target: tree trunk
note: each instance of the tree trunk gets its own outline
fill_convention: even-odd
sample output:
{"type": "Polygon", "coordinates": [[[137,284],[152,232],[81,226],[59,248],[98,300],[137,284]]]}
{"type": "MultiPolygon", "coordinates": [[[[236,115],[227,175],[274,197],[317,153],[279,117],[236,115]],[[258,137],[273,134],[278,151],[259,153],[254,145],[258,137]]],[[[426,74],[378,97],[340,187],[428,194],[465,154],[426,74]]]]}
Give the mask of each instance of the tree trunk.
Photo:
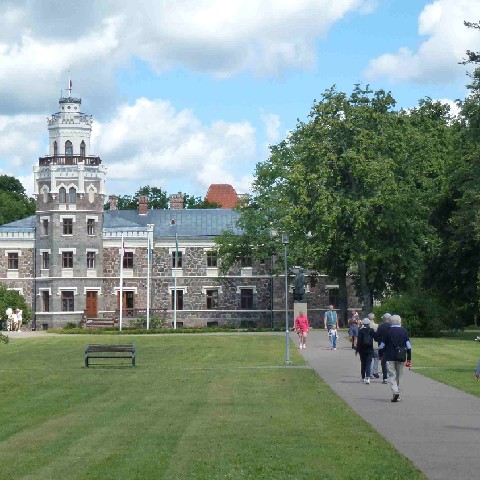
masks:
{"type": "Polygon", "coordinates": [[[358,269],[360,281],[361,298],[363,302],[363,313],[366,315],[372,312],[373,305],[372,304],[372,297],[371,290],[368,284],[367,277],[366,266],[365,261],[359,261],[357,265],[358,265],[358,269]]]}
{"type": "Polygon", "coordinates": [[[347,279],[346,272],[339,274],[338,278],[339,290],[339,322],[340,326],[346,326],[348,319],[348,302],[347,283],[347,279]]]}

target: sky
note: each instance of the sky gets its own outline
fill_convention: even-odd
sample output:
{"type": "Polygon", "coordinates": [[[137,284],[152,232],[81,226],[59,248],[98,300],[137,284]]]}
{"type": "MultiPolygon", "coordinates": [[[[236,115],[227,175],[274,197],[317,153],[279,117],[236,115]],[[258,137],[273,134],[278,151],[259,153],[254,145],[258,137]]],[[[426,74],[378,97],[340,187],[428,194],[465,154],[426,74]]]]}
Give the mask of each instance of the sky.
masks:
{"type": "Polygon", "coordinates": [[[480,0],[135,0],[0,0],[0,173],[18,178],[30,196],[33,192],[33,167],[41,156],[48,155],[47,117],[58,111],[58,100],[72,78],[72,96],[82,98],[82,111],[94,117],[91,154],[100,156],[107,169],[107,194],[132,195],[146,184],[171,193],[181,192],[204,198],[211,183],[229,183],[240,193],[250,193],[256,165],[268,159],[270,146],[282,141],[299,121],[306,120],[314,101],[333,85],[349,94],[357,83],[392,92],[399,108],[413,108],[424,96],[450,103],[466,97],[466,67],[459,64],[468,49],[480,51],[480,30],[465,28],[463,21],[480,21],[480,0]]]}

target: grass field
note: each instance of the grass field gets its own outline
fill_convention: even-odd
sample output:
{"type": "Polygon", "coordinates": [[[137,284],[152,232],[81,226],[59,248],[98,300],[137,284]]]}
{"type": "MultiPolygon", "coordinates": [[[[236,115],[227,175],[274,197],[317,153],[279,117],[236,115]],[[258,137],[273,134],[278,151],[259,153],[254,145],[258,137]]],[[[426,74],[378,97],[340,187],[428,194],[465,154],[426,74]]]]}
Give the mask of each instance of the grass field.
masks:
{"type": "Polygon", "coordinates": [[[284,367],[284,340],[281,336],[265,335],[170,336],[122,337],[122,342],[136,341],[138,355],[137,368],[108,366],[86,369],[83,363],[84,348],[89,341],[114,343],[119,338],[101,337],[69,336],[11,340],[8,345],[0,344],[0,368],[2,383],[0,406],[0,479],[169,479],[296,479],[423,479],[423,475],[333,393],[312,370],[303,367],[303,360],[295,349],[291,350],[294,367],[284,367]]]}
{"type": "Polygon", "coordinates": [[[480,343],[473,341],[479,332],[464,332],[441,338],[412,338],[413,364],[415,372],[444,383],[476,396],[480,396],[480,382],[476,382],[473,375],[480,356],[480,343]]]}

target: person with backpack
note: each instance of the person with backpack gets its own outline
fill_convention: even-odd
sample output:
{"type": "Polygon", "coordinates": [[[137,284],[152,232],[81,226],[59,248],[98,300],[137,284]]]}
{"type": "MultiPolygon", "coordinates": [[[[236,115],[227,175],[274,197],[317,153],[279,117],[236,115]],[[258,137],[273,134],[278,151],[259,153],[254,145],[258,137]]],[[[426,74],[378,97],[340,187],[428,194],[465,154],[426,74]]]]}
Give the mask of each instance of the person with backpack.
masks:
{"type": "Polygon", "coordinates": [[[359,331],[355,354],[360,356],[361,372],[362,382],[366,384],[370,384],[370,377],[373,354],[373,342],[374,332],[370,325],[370,321],[367,317],[362,320],[362,327],[359,331]]]}
{"type": "Polygon", "coordinates": [[[391,326],[379,346],[379,350],[383,350],[383,355],[386,361],[388,373],[388,383],[390,384],[393,395],[391,402],[395,403],[400,401],[400,382],[403,372],[404,363],[411,367],[411,345],[407,330],[401,326],[401,317],[398,315],[392,315],[390,320],[391,326]]]}
{"type": "MultiPolygon", "coordinates": [[[[384,340],[384,338],[387,334],[391,326],[390,319],[391,321],[391,314],[386,312],[382,316],[383,323],[380,324],[375,332],[374,339],[379,346],[384,340]]],[[[383,351],[379,348],[378,351],[378,355],[381,362],[382,376],[382,383],[387,384],[388,371],[387,369],[386,360],[383,355],[383,351]]]]}

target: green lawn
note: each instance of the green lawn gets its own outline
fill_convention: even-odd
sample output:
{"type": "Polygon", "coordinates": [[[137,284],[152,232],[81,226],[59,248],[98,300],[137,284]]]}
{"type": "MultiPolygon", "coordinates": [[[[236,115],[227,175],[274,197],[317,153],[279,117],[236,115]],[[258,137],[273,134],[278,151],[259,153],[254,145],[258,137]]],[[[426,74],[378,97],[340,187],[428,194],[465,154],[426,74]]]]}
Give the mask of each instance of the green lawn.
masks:
{"type": "Polygon", "coordinates": [[[480,355],[480,343],[474,341],[479,332],[465,332],[442,338],[412,338],[412,362],[414,371],[423,375],[474,395],[480,396],[480,383],[474,380],[474,371],[478,363],[480,355]]]}
{"type": "Polygon", "coordinates": [[[0,344],[0,371],[2,383],[0,414],[0,479],[169,479],[296,479],[423,479],[422,474],[331,391],[311,369],[303,368],[304,362],[296,350],[292,349],[293,367],[284,367],[284,338],[272,335],[200,336],[157,336],[121,337],[122,342],[136,341],[138,355],[137,368],[124,367],[84,368],[83,356],[86,343],[117,342],[119,337],[101,337],[69,336],[11,340],[8,345],[0,344]]]}

